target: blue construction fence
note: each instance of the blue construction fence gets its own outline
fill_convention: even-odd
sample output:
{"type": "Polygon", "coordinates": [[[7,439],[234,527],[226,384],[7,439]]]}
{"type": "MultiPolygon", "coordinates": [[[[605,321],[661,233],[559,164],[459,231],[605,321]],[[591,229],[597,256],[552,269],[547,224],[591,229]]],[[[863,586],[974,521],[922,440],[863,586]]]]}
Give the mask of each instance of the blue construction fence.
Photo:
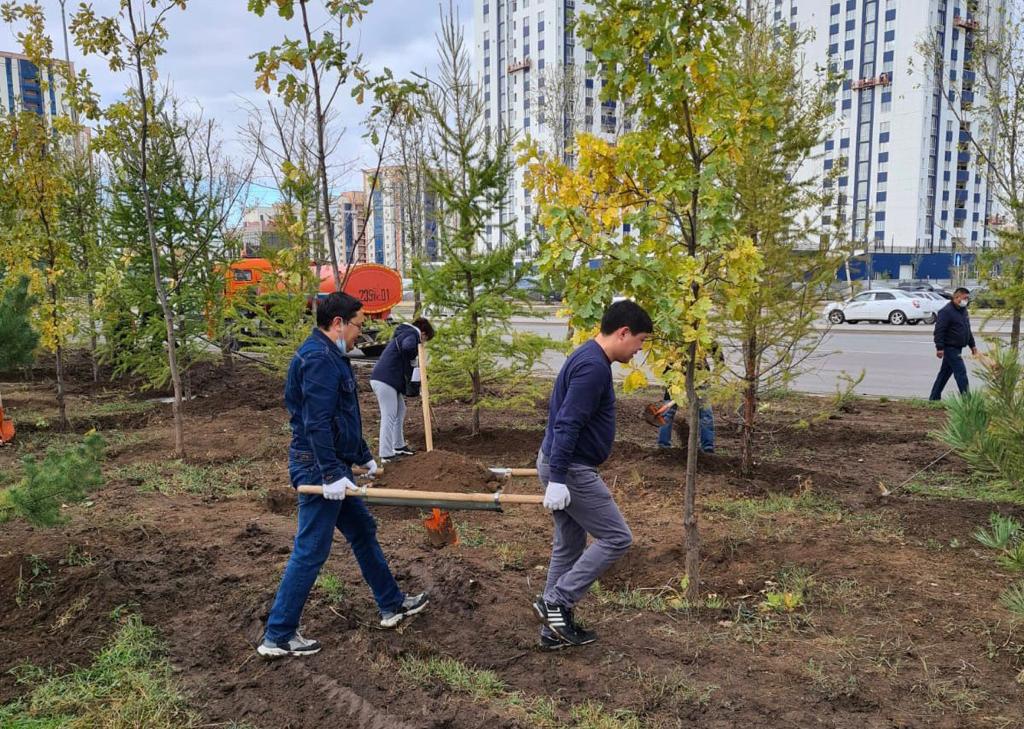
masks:
{"type": "MultiPolygon", "coordinates": [[[[973,270],[975,253],[943,252],[914,254],[910,253],[887,253],[879,252],[866,254],[850,260],[850,277],[855,280],[879,279],[946,280],[952,279],[956,268],[973,270]]],[[[846,281],[846,267],[840,267],[836,274],[836,279],[846,281]]]]}

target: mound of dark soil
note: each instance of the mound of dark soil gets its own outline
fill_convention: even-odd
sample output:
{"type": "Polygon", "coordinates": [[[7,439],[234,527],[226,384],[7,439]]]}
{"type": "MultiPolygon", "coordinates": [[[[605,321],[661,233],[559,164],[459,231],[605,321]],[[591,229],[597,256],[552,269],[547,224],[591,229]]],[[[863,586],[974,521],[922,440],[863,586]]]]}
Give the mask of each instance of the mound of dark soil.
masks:
{"type": "Polygon", "coordinates": [[[495,491],[500,485],[487,467],[476,461],[462,455],[442,450],[435,450],[428,452],[421,452],[388,464],[384,470],[384,474],[376,480],[375,486],[400,489],[414,489],[426,491],[469,492],[495,491]]]}

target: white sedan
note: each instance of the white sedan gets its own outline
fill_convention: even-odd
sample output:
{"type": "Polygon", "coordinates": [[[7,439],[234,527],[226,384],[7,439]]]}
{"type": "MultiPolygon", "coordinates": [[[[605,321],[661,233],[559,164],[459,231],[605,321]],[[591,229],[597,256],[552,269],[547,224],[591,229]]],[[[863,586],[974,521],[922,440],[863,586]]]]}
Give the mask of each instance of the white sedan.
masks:
{"type": "Polygon", "coordinates": [[[900,290],[884,290],[877,289],[863,292],[844,302],[830,302],[824,307],[823,314],[830,324],[836,325],[846,322],[853,324],[862,321],[887,322],[895,325],[910,324],[915,325],[934,315],[930,307],[926,308],[916,294],[900,290]]]}
{"type": "Polygon", "coordinates": [[[949,301],[938,293],[927,291],[914,291],[909,293],[913,296],[918,297],[923,309],[928,313],[924,320],[926,324],[934,324],[938,311],[944,307],[949,301]]]}

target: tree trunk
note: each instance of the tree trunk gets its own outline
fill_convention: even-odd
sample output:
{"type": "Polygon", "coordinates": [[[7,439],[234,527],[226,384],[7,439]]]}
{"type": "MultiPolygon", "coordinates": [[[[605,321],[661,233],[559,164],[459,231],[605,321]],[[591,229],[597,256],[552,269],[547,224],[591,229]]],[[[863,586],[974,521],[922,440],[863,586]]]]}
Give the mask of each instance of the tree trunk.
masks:
{"type": "Polygon", "coordinates": [[[744,397],[744,408],[742,428],[741,467],[741,474],[746,477],[753,476],[753,431],[756,414],[758,385],[756,366],[756,351],[757,341],[756,334],[751,334],[744,343],[744,378],[745,382],[744,397]]]}
{"type": "Polygon", "coordinates": [[[57,391],[58,414],[61,431],[67,430],[68,426],[68,422],[66,410],[66,405],[64,381],[64,376],[63,347],[58,344],[56,348],[56,369],[57,391]]]}
{"type": "Polygon", "coordinates": [[[93,381],[95,383],[99,382],[99,366],[97,350],[98,346],[98,338],[96,329],[94,295],[91,289],[87,294],[87,305],[89,322],[90,338],[90,355],[92,367],[93,381]]]}
{"type": "Polygon", "coordinates": [[[1012,309],[1012,317],[1010,341],[1010,346],[1014,352],[1019,354],[1020,348],[1021,325],[1022,311],[1022,307],[1018,305],[1012,309]]]}
{"type": "MultiPolygon", "coordinates": [[[[326,164],[325,128],[326,120],[322,105],[320,86],[319,71],[315,61],[310,60],[309,65],[312,79],[316,112],[317,156],[321,187],[321,195],[326,234],[333,275],[336,291],[341,292],[343,288],[342,280],[339,269],[334,235],[333,218],[331,213],[326,164]]],[[[304,30],[308,47],[313,47],[314,43],[311,34],[307,12],[307,0],[300,0],[304,30]]]]}
{"type": "Polygon", "coordinates": [[[694,382],[697,342],[691,342],[688,347],[688,360],[686,370],[686,389],[688,401],[687,416],[689,431],[685,477],[684,509],[685,568],[688,581],[686,599],[692,602],[697,600],[700,593],[699,576],[700,554],[700,541],[697,517],[695,509],[696,493],[696,475],[699,445],[699,401],[694,382]]]}
{"type": "Polygon", "coordinates": [[[146,223],[151,255],[151,262],[157,295],[164,317],[169,368],[173,387],[174,398],[172,409],[175,444],[175,457],[181,459],[185,456],[182,412],[182,384],[177,362],[173,316],[167,294],[161,278],[160,263],[160,256],[157,245],[154,224],[154,214],[148,186],[148,100],[141,57],[142,49],[139,45],[139,34],[137,30],[131,2],[127,6],[135,48],[135,63],[141,111],[140,157],[141,185],[146,217],[146,223]]]}

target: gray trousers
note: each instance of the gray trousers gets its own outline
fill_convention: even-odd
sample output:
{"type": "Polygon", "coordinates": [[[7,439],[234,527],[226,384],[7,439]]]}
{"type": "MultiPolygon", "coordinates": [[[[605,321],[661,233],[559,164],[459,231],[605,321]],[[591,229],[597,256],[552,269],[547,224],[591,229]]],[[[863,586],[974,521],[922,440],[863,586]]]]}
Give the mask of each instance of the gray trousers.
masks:
{"type": "Polygon", "coordinates": [[[405,398],[396,389],[385,383],[371,379],[370,384],[379,404],[380,413],[379,454],[380,458],[390,458],[395,456],[395,450],[406,447],[404,432],[404,423],[406,412],[405,398]]]}
{"type": "MultiPolygon", "coordinates": [[[[573,465],[568,469],[566,485],[570,493],[570,504],[565,510],[553,511],[554,529],[552,554],[543,598],[548,603],[572,608],[585,596],[591,585],[625,553],[632,543],[632,534],[610,492],[595,467],[573,465]],[[594,540],[587,546],[588,533],[594,540]]],[[[541,451],[536,462],[541,486],[546,487],[549,480],[549,463],[541,451]]]]}

